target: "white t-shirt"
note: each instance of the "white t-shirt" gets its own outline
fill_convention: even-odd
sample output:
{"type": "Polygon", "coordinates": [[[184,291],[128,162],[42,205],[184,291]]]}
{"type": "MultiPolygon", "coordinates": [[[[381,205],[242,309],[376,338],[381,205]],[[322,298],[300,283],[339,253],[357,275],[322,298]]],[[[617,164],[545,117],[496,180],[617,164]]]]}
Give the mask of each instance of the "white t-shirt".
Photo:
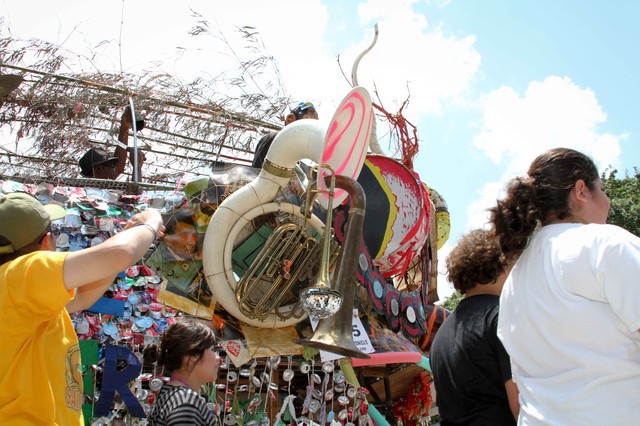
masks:
{"type": "Polygon", "coordinates": [[[501,296],[498,334],[511,357],[513,377],[519,388],[521,407],[519,425],[577,425],[640,424],[640,291],[640,239],[623,229],[612,225],[553,224],[545,226],[535,233],[508,277],[501,296]]]}

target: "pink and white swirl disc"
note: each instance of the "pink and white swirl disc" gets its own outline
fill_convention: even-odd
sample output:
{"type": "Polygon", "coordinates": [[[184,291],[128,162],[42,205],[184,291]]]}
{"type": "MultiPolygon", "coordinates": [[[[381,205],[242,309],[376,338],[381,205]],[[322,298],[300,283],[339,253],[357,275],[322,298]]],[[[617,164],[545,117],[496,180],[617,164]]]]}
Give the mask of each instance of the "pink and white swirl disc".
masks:
{"type": "MultiPolygon", "coordinates": [[[[373,113],[371,99],[367,90],[362,87],[355,87],[344,98],[334,114],[325,137],[324,148],[322,156],[322,163],[330,165],[333,169],[336,175],[346,176],[356,179],[362,169],[368,149],[373,113]]],[[[333,207],[340,205],[348,195],[346,191],[336,188],[334,196],[333,207]]],[[[318,196],[318,200],[323,207],[327,208],[329,195],[325,192],[321,192],[318,196]]],[[[320,190],[328,190],[323,179],[318,179],[318,186],[320,190]]]]}

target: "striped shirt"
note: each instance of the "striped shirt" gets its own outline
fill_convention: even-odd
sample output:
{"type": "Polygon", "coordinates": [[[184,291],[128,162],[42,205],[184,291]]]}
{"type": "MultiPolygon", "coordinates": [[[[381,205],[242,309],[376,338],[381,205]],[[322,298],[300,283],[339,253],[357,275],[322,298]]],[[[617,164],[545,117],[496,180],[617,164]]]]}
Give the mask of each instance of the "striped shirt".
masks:
{"type": "Polygon", "coordinates": [[[208,426],[217,424],[217,419],[207,406],[205,399],[193,390],[187,387],[165,384],[159,392],[153,409],[148,417],[148,425],[153,426],[170,426],[187,425],[208,426]]]}

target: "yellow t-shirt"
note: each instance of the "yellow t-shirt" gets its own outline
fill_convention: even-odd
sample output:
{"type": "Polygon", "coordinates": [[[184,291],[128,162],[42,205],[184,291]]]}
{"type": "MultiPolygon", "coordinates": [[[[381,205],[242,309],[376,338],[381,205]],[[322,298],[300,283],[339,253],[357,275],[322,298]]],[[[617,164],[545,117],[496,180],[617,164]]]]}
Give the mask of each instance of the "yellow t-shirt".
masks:
{"type": "Polygon", "coordinates": [[[23,425],[83,425],[81,409],[83,394],[80,357],[77,336],[65,307],[75,292],[66,290],[63,283],[63,264],[67,253],[39,251],[18,258],[0,266],[0,424],[23,425]]]}

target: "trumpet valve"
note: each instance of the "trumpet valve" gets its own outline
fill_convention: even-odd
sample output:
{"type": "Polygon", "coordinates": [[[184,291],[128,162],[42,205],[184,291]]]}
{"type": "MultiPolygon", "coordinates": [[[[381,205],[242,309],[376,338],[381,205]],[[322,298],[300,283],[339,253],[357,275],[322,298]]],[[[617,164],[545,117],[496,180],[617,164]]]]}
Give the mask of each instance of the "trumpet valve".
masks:
{"type": "Polygon", "coordinates": [[[283,262],[282,271],[284,278],[288,280],[290,278],[290,274],[291,270],[292,262],[291,260],[284,260],[283,262]]]}

